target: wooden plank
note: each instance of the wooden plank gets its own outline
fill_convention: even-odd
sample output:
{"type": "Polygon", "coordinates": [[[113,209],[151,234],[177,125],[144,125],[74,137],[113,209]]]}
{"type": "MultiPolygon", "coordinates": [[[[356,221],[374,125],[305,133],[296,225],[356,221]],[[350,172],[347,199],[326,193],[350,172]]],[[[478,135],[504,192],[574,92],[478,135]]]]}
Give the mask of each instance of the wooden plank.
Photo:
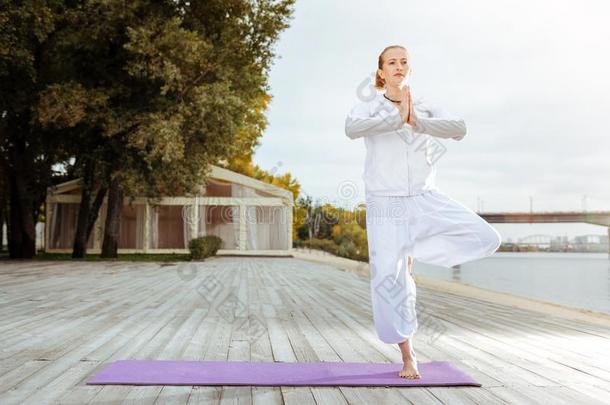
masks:
{"type": "MultiPolygon", "coordinates": [[[[280,288],[275,289],[280,295],[284,296],[284,304],[290,311],[292,317],[308,327],[311,325],[315,330],[333,349],[333,361],[366,362],[365,357],[355,347],[366,346],[366,342],[357,342],[357,338],[354,337],[348,341],[345,340],[346,333],[335,328],[332,317],[319,310],[320,305],[326,307],[322,297],[312,298],[304,294],[310,292],[316,288],[303,289],[296,285],[291,288],[284,289],[291,292],[290,296],[280,288]],[[306,303],[314,303],[318,311],[314,310],[313,306],[306,303]]],[[[339,387],[347,403],[356,402],[376,403],[380,400],[394,402],[404,402],[405,398],[398,389],[384,392],[382,396],[380,391],[365,387],[339,387]]],[[[274,279],[288,287],[294,279],[290,279],[283,274],[273,272],[274,279]]]]}
{"type": "Polygon", "coordinates": [[[483,387],[426,387],[392,388],[378,387],[86,386],[86,380],[112,360],[130,358],[269,361],[328,361],[401,362],[399,347],[382,343],[374,332],[367,278],[326,265],[288,258],[264,257],[218,257],[193,264],[191,277],[181,277],[178,269],[185,263],[166,266],[152,263],[107,262],[8,262],[0,267],[0,301],[4,307],[0,319],[0,403],[48,402],[75,403],[209,403],[229,402],[266,403],[302,402],[332,404],[389,402],[427,404],[452,403],[609,403],[610,328],[603,325],[539,314],[525,309],[506,307],[479,299],[417,287],[422,322],[414,343],[420,361],[449,360],[482,383],[483,387]],[[232,300],[237,303],[238,317],[218,309],[232,300]],[[220,284],[220,293],[212,294],[205,287],[213,280],[220,284]],[[431,340],[433,327],[442,326],[442,332],[431,340]]]}
{"type": "MultiPolygon", "coordinates": [[[[275,312],[267,294],[264,283],[260,276],[260,269],[261,263],[257,260],[248,260],[246,263],[248,267],[247,276],[249,288],[248,300],[249,315],[253,316],[250,332],[254,335],[248,336],[250,343],[250,361],[271,362],[275,361],[269,330],[269,318],[267,314],[274,316],[275,312]]],[[[280,387],[263,386],[253,386],[251,391],[252,401],[255,404],[283,404],[282,393],[280,387]]]]}

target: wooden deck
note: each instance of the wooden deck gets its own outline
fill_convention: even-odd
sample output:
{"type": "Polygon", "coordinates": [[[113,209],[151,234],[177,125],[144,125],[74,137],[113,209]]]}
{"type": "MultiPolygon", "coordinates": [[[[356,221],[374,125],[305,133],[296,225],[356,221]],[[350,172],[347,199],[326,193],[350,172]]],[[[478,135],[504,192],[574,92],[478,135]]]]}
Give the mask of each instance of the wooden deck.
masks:
{"type": "Polygon", "coordinates": [[[367,278],[324,265],[293,258],[252,258],[218,257],[192,265],[197,269],[192,274],[190,264],[168,265],[149,263],[93,262],[0,262],[0,344],[0,404],[166,403],[351,404],[413,403],[418,404],[485,404],[506,403],[595,404],[610,403],[610,327],[546,315],[426,288],[418,287],[418,312],[421,327],[414,343],[419,361],[448,360],[477,378],[483,387],[416,388],[317,387],[87,386],[84,382],[110,361],[121,359],[169,359],[202,360],[400,362],[399,347],[381,342],[374,333],[367,278]],[[225,310],[232,299],[237,305],[238,319],[225,310]]]}

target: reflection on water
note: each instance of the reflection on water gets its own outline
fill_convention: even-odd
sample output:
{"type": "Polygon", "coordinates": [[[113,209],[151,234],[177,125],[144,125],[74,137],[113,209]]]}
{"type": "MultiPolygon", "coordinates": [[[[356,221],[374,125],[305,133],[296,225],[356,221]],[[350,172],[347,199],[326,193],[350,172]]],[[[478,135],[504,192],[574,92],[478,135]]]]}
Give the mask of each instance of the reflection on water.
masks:
{"type": "Polygon", "coordinates": [[[497,252],[491,257],[463,264],[452,269],[429,265],[415,261],[414,266],[414,273],[470,285],[520,296],[552,302],[571,307],[582,308],[602,312],[610,313],[610,261],[607,253],[571,253],[549,252],[497,252]]]}

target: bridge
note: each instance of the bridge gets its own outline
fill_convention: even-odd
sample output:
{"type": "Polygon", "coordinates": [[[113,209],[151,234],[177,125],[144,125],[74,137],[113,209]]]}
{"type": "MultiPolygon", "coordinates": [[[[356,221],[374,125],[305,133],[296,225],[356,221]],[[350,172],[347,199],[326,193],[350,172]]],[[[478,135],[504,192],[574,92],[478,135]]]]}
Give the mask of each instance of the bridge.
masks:
{"type": "MultiPolygon", "coordinates": [[[[607,232],[610,240],[610,211],[587,211],[583,212],[571,211],[534,212],[533,212],[488,212],[484,213],[478,212],[476,213],[490,223],[585,223],[604,226],[607,227],[607,232]]],[[[610,259],[610,243],[608,253],[610,259]]]]}

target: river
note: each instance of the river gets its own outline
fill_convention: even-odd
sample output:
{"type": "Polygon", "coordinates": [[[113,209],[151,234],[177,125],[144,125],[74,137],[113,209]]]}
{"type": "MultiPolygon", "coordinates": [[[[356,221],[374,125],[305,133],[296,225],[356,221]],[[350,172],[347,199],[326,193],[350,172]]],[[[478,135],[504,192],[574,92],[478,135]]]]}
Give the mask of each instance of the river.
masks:
{"type": "Polygon", "coordinates": [[[497,252],[490,257],[462,264],[459,268],[450,269],[426,264],[414,261],[414,273],[469,285],[519,296],[551,302],[570,307],[610,313],[610,261],[607,253],[571,253],[549,252],[497,252]]]}

